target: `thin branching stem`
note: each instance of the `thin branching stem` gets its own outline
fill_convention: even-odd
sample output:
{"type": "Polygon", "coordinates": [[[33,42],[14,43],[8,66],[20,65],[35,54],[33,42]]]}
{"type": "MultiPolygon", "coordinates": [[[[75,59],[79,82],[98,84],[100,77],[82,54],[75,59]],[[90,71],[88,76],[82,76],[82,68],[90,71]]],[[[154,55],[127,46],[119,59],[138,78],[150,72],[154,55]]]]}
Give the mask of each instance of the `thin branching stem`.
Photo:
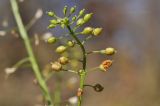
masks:
{"type": "MultiPolygon", "coordinates": [[[[83,71],[84,72],[80,73],[80,88],[83,92],[84,85],[86,74],[86,51],[84,46],[76,35],[74,31],[74,29],[73,31],[69,25],[67,25],[67,29],[69,30],[71,36],[75,39],[77,43],[81,48],[83,55],[83,61],[82,59],[83,67],[83,71]]],[[[81,106],[82,102],[82,96],[81,94],[78,98],[78,106],[81,106]]]]}
{"type": "Polygon", "coordinates": [[[15,17],[15,20],[17,24],[19,32],[20,32],[20,36],[21,36],[24,42],[25,46],[26,49],[29,57],[30,63],[31,61],[32,68],[35,74],[37,80],[42,91],[43,95],[49,106],[53,106],[52,100],[49,92],[48,89],[47,85],[41,73],[37,62],[34,54],[32,48],[27,32],[23,23],[19,12],[19,8],[18,5],[17,0],[10,0],[11,5],[14,17],[15,17]]]}

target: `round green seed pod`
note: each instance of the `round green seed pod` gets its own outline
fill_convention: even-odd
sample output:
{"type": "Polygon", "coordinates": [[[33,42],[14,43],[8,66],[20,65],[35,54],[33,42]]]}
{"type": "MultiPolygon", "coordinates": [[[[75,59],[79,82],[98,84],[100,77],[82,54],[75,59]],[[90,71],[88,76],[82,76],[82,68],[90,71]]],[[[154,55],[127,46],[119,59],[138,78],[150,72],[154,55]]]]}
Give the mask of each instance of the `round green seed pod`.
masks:
{"type": "Polygon", "coordinates": [[[82,16],[84,14],[85,10],[86,9],[82,9],[81,11],[80,9],[79,16],[82,16]]]}
{"type": "Polygon", "coordinates": [[[87,34],[85,35],[89,34],[92,34],[93,28],[91,27],[88,27],[84,28],[84,30],[80,33],[83,34],[87,34]]]}
{"type": "Polygon", "coordinates": [[[72,21],[74,21],[78,18],[75,16],[74,16],[72,17],[72,21]]]}
{"type": "Polygon", "coordinates": [[[72,7],[71,6],[70,13],[70,14],[74,13],[76,9],[76,6],[72,7]]]}
{"type": "Polygon", "coordinates": [[[79,25],[83,25],[84,23],[84,22],[83,18],[82,18],[78,19],[78,20],[76,24],[79,26],[79,25]]]}
{"type": "Polygon", "coordinates": [[[57,53],[61,53],[65,52],[67,48],[66,47],[62,45],[62,46],[57,47],[56,51],[57,53]]]}
{"type": "Polygon", "coordinates": [[[67,12],[67,8],[69,7],[65,6],[64,5],[63,13],[65,16],[67,12]]]}
{"type": "Polygon", "coordinates": [[[89,21],[91,18],[93,14],[94,13],[89,13],[91,14],[86,14],[84,17],[84,19],[85,23],[89,21]]]}
{"type": "Polygon", "coordinates": [[[58,40],[54,37],[51,37],[50,38],[49,37],[47,41],[49,44],[53,44],[58,40]]]}
{"type": "Polygon", "coordinates": [[[53,20],[55,19],[51,20],[50,19],[50,23],[56,25],[58,23],[57,20],[53,20]]]}
{"type": "Polygon", "coordinates": [[[67,44],[67,46],[72,47],[74,47],[75,43],[74,41],[68,41],[67,44]]]}
{"type": "Polygon", "coordinates": [[[55,13],[51,11],[47,12],[47,15],[51,17],[54,17],[55,15],[55,13]]]}
{"type": "Polygon", "coordinates": [[[51,24],[47,27],[50,28],[55,28],[57,26],[53,24],[51,24]]]}
{"type": "Polygon", "coordinates": [[[93,35],[97,36],[101,34],[102,30],[102,28],[95,28],[93,31],[93,35]]]}
{"type": "Polygon", "coordinates": [[[110,47],[109,47],[105,49],[105,54],[110,55],[112,55],[116,53],[116,50],[114,48],[110,47]]]}
{"type": "Polygon", "coordinates": [[[60,64],[65,65],[69,62],[69,59],[66,57],[63,56],[58,59],[58,60],[60,64]]]}

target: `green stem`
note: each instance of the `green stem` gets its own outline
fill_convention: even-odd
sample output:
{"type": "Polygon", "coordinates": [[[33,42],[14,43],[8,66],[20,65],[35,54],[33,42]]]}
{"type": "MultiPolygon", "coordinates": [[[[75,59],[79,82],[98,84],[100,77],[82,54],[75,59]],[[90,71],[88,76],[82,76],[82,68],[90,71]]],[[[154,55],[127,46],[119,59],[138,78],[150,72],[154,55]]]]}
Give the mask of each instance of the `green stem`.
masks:
{"type": "MultiPolygon", "coordinates": [[[[76,41],[79,46],[80,46],[83,53],[83,62],[82,60],[83,64],[83,70],[80,74],[80,88],[83,92],[84,85],[86,74],[86,52],[85,48],[79,39],[76,35],[74,31],[73,31],[69,25],[66,25],[67,29],[69,30],[70,34],[76,41]]],[[[81,94],[78,98],[78,106],[81,106],[82,102],[82,96],[81,94]]]]}
{"type": "Polygon", "coordinates": [[[24,41],[25,46],[29,57],[30,63],[31,61],[32,68],[38,81],[40,87],[42,91],[43,95],[49,106],[53,106],[52,100],[49,92],[48,89],[47,85],[41,73],[40,74],[40,70],[35,57],[33,52],[31,44],[26,30],[23,23],[20,15],[19,10],[18,4],[16,0],[10,0],[11,5],[13,13],[14,16],[18,27],[18,29],[22,38],[24,41]]]}
{"type": "Polygon", "coordinates": [[[18,68],[21,66],[23,66],[21,65],[29,61],[29,60],[28,56],[27,58],[24,58],[19,61],[14,65],[12,66],[17,69],[18,68]]]}
{"type": "Polygon", "coordinates": [[[86,51],[83,45],[76,35],[75,34],[74,32],[69,25],[67,25],[67,29],[68,29],[71,35],[77,42],[80,46],[83,53],[83,69],[85,72],[86,66],[86,51]]]}

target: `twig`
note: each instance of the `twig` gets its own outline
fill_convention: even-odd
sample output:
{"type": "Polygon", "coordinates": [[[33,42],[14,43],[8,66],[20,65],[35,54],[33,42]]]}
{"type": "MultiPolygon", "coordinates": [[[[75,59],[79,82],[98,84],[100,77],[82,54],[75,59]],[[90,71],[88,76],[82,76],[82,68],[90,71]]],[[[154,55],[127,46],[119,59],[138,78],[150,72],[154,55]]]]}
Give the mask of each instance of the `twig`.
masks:
{"type": "Polygon", "coordinates": [[[13,13],[14,16],[18,27],[19,33],[20,31],[20,35],[24,41],[25,46],[29,57],[30,63],[31,61],[32,68],[38,81],[40,87],[42,91],[43,95],[49,106],[53,106],[52,100],[50,95],[48,89],[47,85],[41,73],[40,74],[40,70],[34,54],[32,48],[28,35],[23,23],[20,15],[19,10],[18,4],[16,0],[10,0],[11,5],[13,13]]]}

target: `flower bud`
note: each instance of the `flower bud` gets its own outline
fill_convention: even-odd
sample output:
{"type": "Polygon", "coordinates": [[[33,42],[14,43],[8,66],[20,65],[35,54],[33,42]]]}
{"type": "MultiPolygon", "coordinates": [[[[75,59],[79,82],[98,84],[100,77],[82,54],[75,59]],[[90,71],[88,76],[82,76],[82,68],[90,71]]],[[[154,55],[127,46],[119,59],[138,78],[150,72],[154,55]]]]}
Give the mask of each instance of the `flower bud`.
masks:
{"type": "Polygon", "coordinates": [[[61,28],[64,29],[65,28],[65,24],[61,24],[61,28]]]}
{"type": "Polygon", "coordinates": [[[55,43],[57,39],[55,37],[52,37],[48,38],[47,42],[50,44],[51,44],[55,43]]]}
{"type": "Polygon", "coordinates": [[[70,13],[70,14],[74,13],[76,9],[76,6],[72,7],[71,6],[70,13]]]}
{"type": "Polygon", "coordinates": [[[64,5],[63,13],[65,16],[67,12],[67,8],[69,7],[65,6],[64,5]]]}
{"type": "Polygon", "coordinates": [[[101,69],[103,71],[107,71],[112,64],[113,63],[112,60],[106,60],[104,61],[103,61],[101,65],[100,64],[99,69],[101,69]]]}
{"type": "Polygon", "coordinates": [[[57,23],[59,23],[59,25],[62,21],[62,19],[57,19],[57,23]]]}
{"type": "Polygon", "coordinates": [[[86,34],[91,34],[93,30],[93,28],[89,27],[88,27],[84,28],[84,29],[81,33],[81,34],[85,34],[88,35],[86,34]]]}
{"type": "Polygon", "coordinates": [[[84,14],[85,10],[86,9],[82,9],[81,11],[80,9],[79,16],[82,16],[84,14]]]}
{"type": "Polygon", "coordinates": [[[59,61],[60,64],[64,65],[68,63],[69,62],[68,58],[63,56],[64,57],[60,57],[58,61],[59,61]]]}
{"type": "Polygon", "coordinates": [[[62,65],[58,62],[53,62],[55,63],[51,63],[51,68],[55,71],[60,71],[62,69],[62,65]]]}
{"type": "Polygon", "coordinates": [[[79,19],[78,19],[77,23],[78,27],[79,25],[83,25],[84,24],[84,20],[81,18],[79,19]]]}
{"type": "Polygon", "coordinates": [[[72,19],[72,21],[75,21],[77,19],[76,16],[73,16],[72,19]]]}
{"type": "Polygon", "coordinates": [[[61,53],[65,52],[67,48],[64,46],[61,46],[57,47],[56,51],[57,53],[61,53]]]}
{"type": "Polygon", "coordinates": [[[57,26],[53,24],[51,24],[47,27],[50,28],[55,28],[57,26]]]}
{"type": "Polygon", "coordinates": [[[51,17],[54,17],[55,15],[55,13],[51,11],[47,12],[47,15],[51,17]]]}
{"type": "Polygon", "coordinates": [[[93,14],[94,13],[89,13],[91,14],[86,14],[84,17],[84,19],[85,23],[89,21],[91,18],[93,14]]]}
{"type": "Polygon", "coordinates": [[[53,20],[55,19],[51,20],[50,19],[50,23],[54,25],[56,25],[58,23],[57,20],[53,20]]]}
{"type": "Polygon", "coordinates": [[[63,22],[66,26],[69,22],[69,20],[66,16],[63,20],[63,22]]]}
{"type": "Polygon", "coordinates": [[[93,31],[93,35],[97,36],[101,34],[102,30],[102,28],[95,28],[93,31]]]}
{"type": "Polygon", "coordinates": [[[74,41],[68,41],[67,44],[67,46],[72,47],[74,47],[75,43],[74,41]]]}
{"type": "Polygon", "coordinates": [[[104,87],[99,84],[94,85],[93,87],[96,92],[100,92],[103,91],[104,87]]]}
{"type": "Polygon", "coordinates": [[[112,55],[116,53],[116,50],[113,48],[109,47],[105,49],[105,54],[110,55],[112,55]]]}

